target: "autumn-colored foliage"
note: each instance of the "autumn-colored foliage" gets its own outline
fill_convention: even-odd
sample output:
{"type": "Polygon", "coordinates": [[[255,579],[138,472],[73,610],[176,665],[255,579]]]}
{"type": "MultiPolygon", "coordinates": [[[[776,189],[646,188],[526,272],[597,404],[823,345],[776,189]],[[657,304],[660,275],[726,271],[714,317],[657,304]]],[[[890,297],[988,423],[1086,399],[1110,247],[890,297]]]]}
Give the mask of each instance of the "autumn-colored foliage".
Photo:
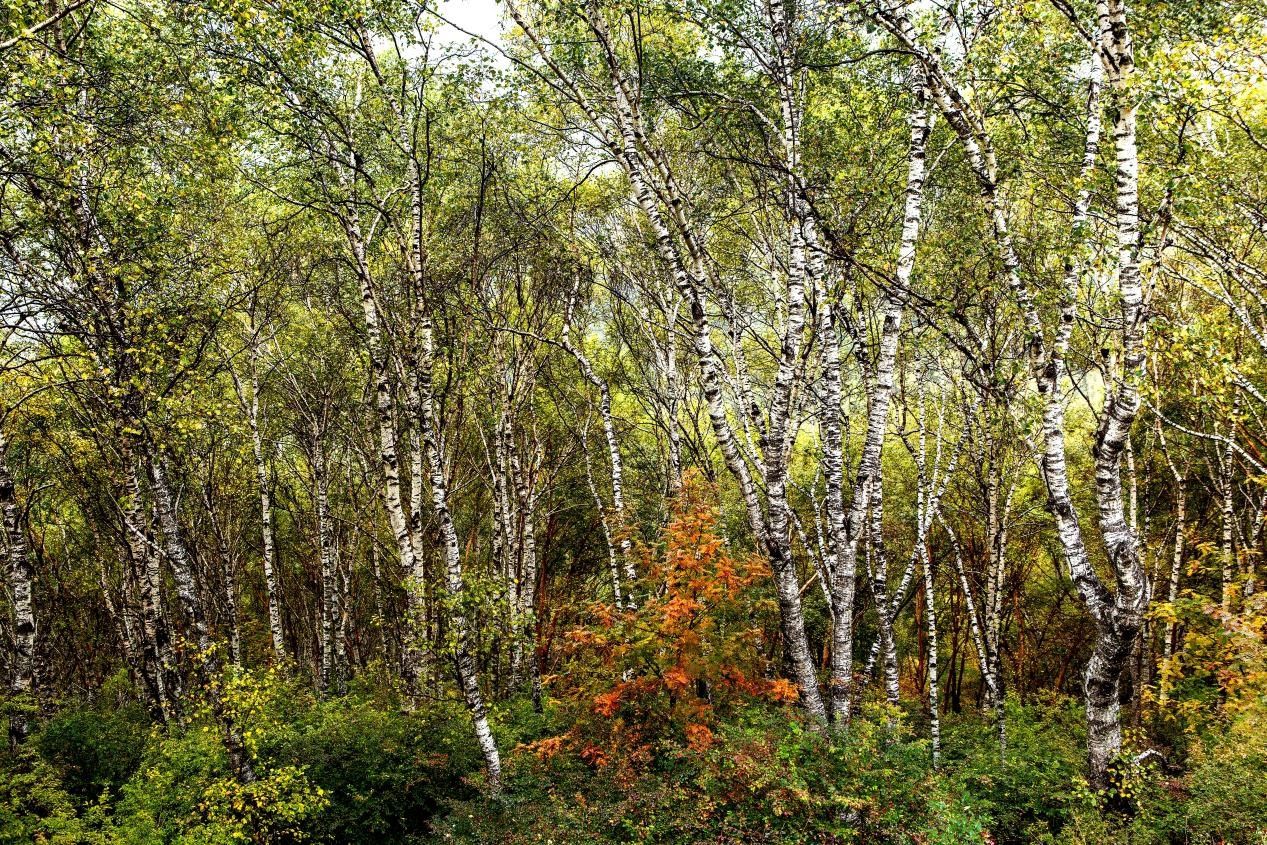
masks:
{"type": "Polygon", "coordinates": [[[600,765],[620,751],[643,758],[654,743],[665,740],[699,751],[710,747],[717,718],[759,701],[790,705],[796,702],[796,688],[779,675],[770,660],[773,644],[766,638],[764,621],[775,612],[772,602],[757,589],[769,579],[768,565],[756,555],[733,550],[718,530],[719,509],[715,490],[695,472],[688,475],[659,542],[637,545],[634,550],[644,577],[636,593],[637,607],[621,609],[605,602],[591,606],[586,624],[567,633],[571,667],[563,676],[571,686],[557,690],[579,711],[573,734],[586,759],[600,765]]]}

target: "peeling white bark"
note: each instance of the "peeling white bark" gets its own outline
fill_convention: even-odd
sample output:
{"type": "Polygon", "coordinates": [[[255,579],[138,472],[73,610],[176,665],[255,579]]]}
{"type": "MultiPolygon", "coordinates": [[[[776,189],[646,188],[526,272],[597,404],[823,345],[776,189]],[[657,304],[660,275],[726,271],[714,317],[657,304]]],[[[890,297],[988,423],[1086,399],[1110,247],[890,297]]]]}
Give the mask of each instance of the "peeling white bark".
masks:
{"type": "MultiPolygon", "coordinates": [[[[35,579],[35,569],[32,562],[20,505],[17,499],[16,489],[6,461],[8,444],[0,431],[0,509],[8,552],[8,581],[13,613],[13,641],[12,676],[9,686],[11,694],[18,699],[20,709],[29,705],[25,699],[34,691],[36,673],[36,656],[35,649],[37,632],[33,598],[35,579]]],[[[16,709],[9,714],[9,731],[11,744],[18,745],[26,739],[29,727],[28,722],[22,710],[16,709]]]]}

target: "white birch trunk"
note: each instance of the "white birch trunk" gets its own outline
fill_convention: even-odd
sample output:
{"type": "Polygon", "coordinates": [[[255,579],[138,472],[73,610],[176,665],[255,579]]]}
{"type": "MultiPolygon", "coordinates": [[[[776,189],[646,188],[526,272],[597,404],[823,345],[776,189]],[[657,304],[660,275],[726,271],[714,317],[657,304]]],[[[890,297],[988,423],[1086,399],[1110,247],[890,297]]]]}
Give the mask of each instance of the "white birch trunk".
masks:
{"type": "Polygon", "coordinates": [[[171,566],[179,598],[193,631],[195,642],[199,650],[199,663],[205,678],[208,698],[211,708],[222,728],[223,738],[233,772],[242,783],[255,781],[255,773],[236,728],[224,709],[219,692],[220,663],[215,654],[192,560],[180,532],[173,495],[168,484],[162,457],[156,454],[153,444],[146,443],[146,466],[154,499],[154,506],[166,556],[171,566]]]}
{"type": "Polygon", "coordinates": [[[8,551],[8,582],[12,600],[14,652],[12,662],[12,676],[9,687],[17,702],[9,715],[9,732],[11,744],[16,746],[26,740],[29,728],[25,710],[32,703],[27,700],[34,691],[36,672],[36,621],[33,598],[35,579],[35,569],[32,562],[20,505],[17,498],[15,485],[6,461],[8,445],[0,432],[0,509],[8,551]]]}
{"type": "MultiPolygon", "coordinates": [[[[1049,352],[1044,350],[1044,327],[1032,294],[1020,275],[1020,263],[1011,239],[1006,202],[998,190],[997,165],[988,130],[944,69],[938,55],[919,44],[903,11],[884,8],[872,9],[872,16],[912,52],[926,72],[936,102],[959,137],[986,204],[1006,277],[1023,315],[1034,379],[1044,400],[1041,470],[1047,487],[1053,516],[1073,581],[1097,626],[1096,642],[1086,673],[1085,695],[1088,724],[1088,760],[1093,786],[1106,784],[1109,764],[1122,745],[1117,683],[1129,660],[1148,600],[1148,579],[1142,568],[1135,536],[1126,521],[1120,473],[1121,455],[1139,406],[1138,383],[1142,369],[1146,320],[1139,264],[1138,159],[1135,136],[1136,108],[1129,82],[1133,74],[1133,56],[1124,0],[1098,0],[1099,22],[1087,115],[1087,132],[1083,166],[1083,185],[1096,164],[1100,129],[1100,72],[1107,74],[1114,107],[1117,257],[1122,352],[1120,375],[1112,378],[1094,449],[1099,530],[1113,568],[1117,589],[1111,592],[1093,571],[1071,496],[1065,452],[1063,401],[1060,394],[1063,359],[1073,327],[1081,260],[1069,260],[1060,323],[1049,352]]],[[[1075,206],[1073,229],[1079,245],[1083,240],[1090,190],[1084,187],[1075,206]]]]}
{"type": "Polygon", "coordinates": [[[321,684],[323,691],[337,690],[341,685],[335,643],[340,617],[337,563],[334,545],[334,533],[329,504],[328,477],[323,434],[318,426],[314,426],[312,434],[312,467],[322,590],[320,620],[321,684]]]}
{"type": "MultiPolygon", "coordinates": [[[[852,660],[852,619],[859,539],[862,535],[870,498],[879,496],[882,451],[887,429],[890,398],[892,394],[900,333],[906,297],[914,271],[926,172],[926,149],[932,119],[925,105],[927,95],[918,75],[915,92],[917,102],[908,120],[910,134],[903,220],[892,292],[882,297],[883,320],[873,377],[868,393],[867,427],[852,493],[852,501],[836,539],[838,560],[833,586],[834,607],[832,664],[833,715],[838,724],[847,724],[851,710],[852,660]]],[[[882,629],[886,648],[891,640],[882,629]]]]}
{"type": "Polygon", "coordinates": [[[1218,462],[1218,486],[1220,509],[1220,556],[1221,568],[1220,591],[1220,604],[1225,613],[1232,611],[1236,589],[1236,560],[1233,535],[1236,518],[1234,503],[1235,490],[1232,473],[1234,454],[1230,445],[1232,441],[1230,431],[1218,462]]]}
{"type": "MultiPolygon", "coordinates": [[[[623,484],[624,470],[612,410],[612,395],[607,381],[598,377],[584,352],[572,343],[570,337],[571,326],[578,290],[575,286],[568,304],[561,335],[561,346],[575,358],[583,375],[600,393],[599,411],[608,453],[613,514],[620,537],[620,558],[628,585],[626,592],[630,610],[635,607],[632,586],[637,576],[632,554],[631,543],[627,535],[623,484]]],[[[670,419],[670,429],[675,425],[670,419]]],[[[668,339],[672,346],[671,333],[668,339]]],[[[680,463],[676,471],[680,473],[680,463]]]]}
{"type": "Polygon", "coordinates": [[[497,795],[501,788],[501,766],[500,755],[488,721],[487,711],[477,678],[475,661],[471,651],[469,627],[462,604],[465,592],[458,537],[448,502],[448,486],[440,449],[440,437],[433,401],[433,376],[434,344],[430,319],[423,316],[418,329],[421,342],[418,366],[419,412],[418,419],[427,465],[433,513],[437,521],[444,550],[446,569],[445,585],[453,605],[450,622],[455,637],[454,660],[458,683],[472,718],[475,735],[485,762],[489,794],[497,795]]]}
{"type": "Polygon", "coordinates": [[[168,678],[174,678],[174,659],[171,648],[170,630],[162,613],[161,576],[159,557],[146,529],[140,480],[136,460],[125,446],[123,455],[126,466],[126,493],[122,516],[130,561],[135,570],[141,606],[141,622],[144,662],[150,675],[150,683],[159,717],[165,723],[175,717],[178,691],[168,678]]]}
{"type": "Polygon", "coordinates": [[[927,547],[922,545],[919,553],[924,576],[925,608],[928,641],[927,645],[928,651],[927,676],[932,762],[934,769],[939,768],[941,747],[940,706],[938,667],[938,634],[936,613],[933,570],[927,547]]]}
{"type": "MultiPolygon", "coordinates": [[[[736,481],[756,543],[769,559],[774,573],[786,661],[797,684],[803,705],[815,723],[826,723],[826,715],[805,630],[798,580],[790,553],[790,536],[786,511],[779,503],[781,480],[776,484],[771,519],[781,527],[775,532],[767,522],[752,473],[734,435],[724,397],[724,376],[714,344],[701,285],[708,280],[708,263],[695,228],[687,218],[683,191],[676,183],[665,159],[642,133],[636,98],[632,94],[597,1],[588,3],[582,13],[602,52],[614,107],[615,136],[605,131],[605,121],[567,73],[552,60],[549,50],[512,0],[508,0],[506,8],[560,83],[586,115],[626,173],[637,202],[652,229],[658,253],[672,271],[674,284],[689,310],[692,343],[701,374],[701,385],[713,434],[726,465],[736,481]]],[[[785,438],[776,441],[779,450],[785,449],[785,438]]]]}
{"type": "MultiPolygon", "coordinates": [[[[389,375],[389,364],[380,311],[375,294],[373,276],[368,260],[356,199],[351,197],[340,219],[351,251],[358,282],[374,389],[374,407],[378,421],[379,460],[383,479],[383,500],[406,579],[409,622],[402,667],[408,683],[417,684],[422,666],[421,652],[418,646],[418,629],[424,616],[422,586],[425,576],[421,569],[401,492],[400,469],[397,445],[399,440],[395,419],[395,410],[389,375]]],[[[355,162],[348,162],[348,172],[356,174],[355,162]]],[[[355,189],[354,177],[347,188],[355,189]]]]}
{"type": "Polygon", "coordinates": [[[249,393],[241,397],[246,407],[259,499],[261,523],[262,563],[265,580],[267,609],[270,635],[274,658],[280,662],[285,662],[286,656],[282,619],[281,594],[278,579],[270,479],[261,430],[259,399],[259,386],[256,341],[252,336],[250,350],[249,393]]]}

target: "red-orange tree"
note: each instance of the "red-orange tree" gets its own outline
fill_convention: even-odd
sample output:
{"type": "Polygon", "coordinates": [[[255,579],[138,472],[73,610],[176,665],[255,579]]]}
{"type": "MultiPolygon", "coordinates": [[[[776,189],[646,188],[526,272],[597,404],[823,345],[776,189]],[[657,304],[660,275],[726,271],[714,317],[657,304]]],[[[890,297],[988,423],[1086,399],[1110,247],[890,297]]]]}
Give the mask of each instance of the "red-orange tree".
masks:
{"type": "Polygon", "coordinates": [[[701,752],[711,746],[717,720],[760,701],[793,704],[797,698],[795,685],[777,675],[771,659],[773,645],[766,633],[777,609],[761,587],[769,583],[768,565],[754,554],[734,554],[718,531],[719,510],[715,489],[696,474],[688,474],[659,543],[635,546],[643,575],[637,609],[619,609],[608,603],[592,604],[588,624],[567,634],[569,661],[556,689],[576,712],[576,723],[568,735],[537,744],[546,753],[572,745],[590,763],[601,766],[617,756],[629,767],[648,762],[662,744],[701,752]]]}

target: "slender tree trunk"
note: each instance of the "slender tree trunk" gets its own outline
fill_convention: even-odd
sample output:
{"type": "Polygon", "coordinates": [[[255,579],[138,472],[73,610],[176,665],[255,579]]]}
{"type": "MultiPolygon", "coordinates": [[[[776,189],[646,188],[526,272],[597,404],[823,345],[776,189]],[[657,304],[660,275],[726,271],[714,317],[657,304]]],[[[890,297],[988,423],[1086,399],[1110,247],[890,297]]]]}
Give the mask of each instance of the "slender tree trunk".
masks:
{"type": "Polygon", "coordinates": [[[245,397],[260,505],[263,573],[265,577],[266,597],[270,636],[274,657],[279,662],[286,660],[286,655],[282,623],[281,593],[278,578],[273,523],[273,513],[270,478],[264,450],[259,414],[259,388],[254,343],[252,339],[249,385],[249,394],[245,397]]]}
{"type": "Polygon", "coordinates": [[[678,305],[676,299],[672,309],[666,309],[666,326],[664,350],[664,371],[666,398],[665,407],[665,424],[667,431],[669,461],[667,485],[667,492],[670,498],[676,497],[681,490],[683,468],[682,457],[681,430],[679,420],[679,408],[681,401],[682,389],[677,357],[677,345],[674,333],[677,321],[678,305]]]}
{"type": "Polygon", "coordinates": [[[316,509],[318,542],[322,589],[320,632],[321,686],[324,691],[339,690],[341,683],[335,645],[340,616],[338,578],[333,525],[330,510],[324,436],[319,426],[314,426],[312,433],[312,467],[316,509]]]}
{"type": "Polygon", "coordinates": [[[514,680],[519,681],[518,673],[522,667],[522,654],[524,647],[528,647],[528,668],[535,701],[540,685],[539,667],[536,658],[536,591],[538,576],[538,562],[536,544],[536,505],[539,494],[536,477],[542,458],[539,443],[535,448],[531,465],[525,467],[512,440],[509,454],[511,473],[516,489],[518,523],[516,527],[519,540],[520,568],[516,582],[516,599],[515,616],[518,622],[517,629],[514,633],[514,680]]]}
{"type": "Polygon", "coordinates": [[[610,574],[612,582],[614,607],[619,608],[623,606],[622,597],[622,580],[613,533],[606,507],[598,490],[593,477],[592,463],[584,437],[582,437],[582,448],[586,471],[587,482],[598,513],[606,547],[608,552],[610,574]]]}
{"type": "Polygon", "coordinates": [[[151,443],[145,443],[146,466],[154,499],[155,509],[167,559],[171,566],[179,598],[193,631],[195,642],[199,650],[199,663],[206,680],[209,702],[223,730],[225,744],[233,770],[240,781],[247,783],[254,781],[256,776],[236,728],[225,710],[219,691],[220,662],[215,655],[192,561],[180,532],[173,495],[167,481],[163,460],[151,443]]]}
{"type": "MultiPolygon", "coordinates": [[[[908,119],[909,135],[904,211],[893,291],[883,297],[883,319],[872,381],[868,393],[867,427],[858,468],[853,485],[852,502],[843,522],[829,513],[836,539],[838,561],[833,582],[833,637],[832,664],[833,716],[839,726],[847,725],[851,709],[852,663],[853,640],[852,621],[859,541],[864,529],[870,498],[880,498],[882,448],[887,432],[889,404],[893,388],[901,325],[907,293],[914,270],[926,173],[926,149],[931,123],[925,88],[917,74],[916,105],[908,119]]],[[[889,636],[883,644],[889,662],[888,648],[892,645],[889,636]]]]}
{"type": "Polygon", "coordinates": [[[453,609],[450,615],[450,623],[455,635],[454,661],[458,682],[472,718],[476,739],[484,758],[490,794],[497,795],[501,788],[501,764],[500,755],[488,721],[487,712],[479,686],[474,657],[471,650],[469,625],[462,605],[465,591],[457,533],[449,507],[447,482],[440,450],[439,432],[433,404],[433,378],[434,344],[430,319],[423,315],[418,328],[421,343],[418,380],[420,397],[418,419],[427,461],[433,512],[439,525],[446,563],[446,586],[453,609]]]}
{"type": "MultiPolygon", "coordinates": [[[[584,352],[571,343],[570,333],[573,314],[578,291],[574,288],[569,301],[562,331],[561,344],[576,360],[585,378],[598,389],[600,394],[599,409],[610,466],[612,509],[617,529],[620,533],[620,559],[623,564],[625,577],[629,584],[626,594],[630,609],[635,607],[632,586],[637,577],[632,554],[631,543],[625,530],[627,516],[625,511],[623,479],[624,475],[623,464],[612,411],[612,399],[609,384],[598,377],[584,352]]],[[[680,472],[680,454],[677,459],[679,463],[676,471],[680,472]]],[[[670,429],[675,425],[671,419],[670,429]]]]}
{"type": "MultiPolygon", "coordinates": [[[[395,408],[389,374],[389,363],[379,307],[375,295],[373,276],[366,253],[366,247],[356,203],[353,198],[341,219],[351,251],[358,280],[374,389],[374,407],[378,422],[379,459],[383,480],[382,494],[392,533],[395,539],[406,581],[409,618],[402,668],[408,683],[416,686],[422,669],[422,655],[419,645],[420,627],[425,617],[423,586],[425,576],[415,552],[415,545],[402,497],[395,408]]],[[[354,162],[349,164],[349,172],[356,172],[354,162]]]]}
{"type": "Polygon", "coordinates": [[[998,190],[998,168],[989,132],[962,92],[949,77],[938,55],[919,44],[905,14],[882,8],[872,10],[873,17],[912,52],[927,73],[934,98],[959,138],[984,197],[1007,280],[1020,308],[1028,340],[1032,373],[1044,402],[1041,468],[1061,543],[1074,582],[1098,629],[1085,683],[1090,779],[1095,788],[1106,786],[1110,762],[1122,745],[1117,685],[1129,660],[1148,600],[1149,585],[1139,557],[1135,535],[1126,521],[1120,473],[1121,456],[1139,406],[1138,383],[1142,370],[1147,312],[1143,305],[1139,256],[1138,159],[1135,136],[1136,106],[1132,99],[1133,54],[1124,0],[1099,0],[1082,177],[1083,188],[1075,205],[1073,229],[1080,247],[1084,239],[1090,199],[1089,177],[1098,159],[1101,79],[1107,74],[1113,101],[1116,193],[1117,262],[1122,350],[1120,372],[1112,377],[1094,448],[1099,531],[1113,569],[1117,590],[1109,591],[1092,568],[1070,493],[1065,452],[1063,399],[1060,394],[1064,358],[1073,328],[1083,261],[1072,256],[1067,264],[1059,325],[1049,351],[1045,349],[1043,323],[1031,291],[1023,279],[1009,229],[1007,203],[998,190]]]}
{"type": "Polygon", "coordinates": [[[1247,599],[1255,594],[1257,588],[1256,581],[1256,563],[1262,552],[1263,521],[1267,511],[1267,494],[1261,495],[1252,515],[1252,523],[1247,541],[1243,550],[1242,573],[1242,597],[1247,599]]]}
{"type": "Polygon", "coordinates": [[[126,491],[123,521],[131,564],[135,567],[140,601],[145,663],[150,674],[155,707],[161,720],[166,723],[176,716],[179,698],[175,661],[172,649],[170,630],[162,610],[161,575],[160,559],[146,526],[141,486],[137,462],[130,450],[125,449],[124,458],[126,465],[126,491]]]}
{"type": "Polygon", "coordinates": [[[930,723],[931,746],[933,767],[938,768],[940,760],[941,742],[939,678],[938,673],[938,633],[935,600],[933,569],[926,546],[921,546],[920,555],[924,578],[925,605],[928,645],[927,679],[928,683],[928,708],[930,723]]]}
{"type": "MultiPolygon", "coordinates": [[[[209,482],[202,490],[203,507],[210,522],[212,534],[215,541],[220,572],[225,619],[223,623],[228,635],[228,654],[230,665],[240,668],[242,664],[242,654],[238,606],[238,587],[233,552],[215,510],[213,491],[209,482]]],[[[210,570],[209,563],[204,562],[204,570],[210,570]]]]}
{"type": "Polygon", "coordinates": [[[228,648],[229,660],[232,665],[241,668],[243,661],[241,631],[239,622],[238,585],[232,554],[227,546],[223,541],[220,545],[221,576],[223,583],[226,623],[228,631],[228,648]]]}
{"type": "MultiPolygon", "coordinates": [[[[141,608],[139,569],[128,548],[120,559],[121,576],[119,613],[121,634],[124,639],[125,650],[134,680],[143,689],[150,708],[159,721],[163,720],[157,705],[159,699],[151,671],[157,665],[148,661],[146,636],[141,608]]],[[[108,573],[104,559],[100,567],[103,590],[108,590],[108,573]]],[[[94,528],[94,537],[100,542],[100,536],[94,528]]]]}
{"type": "MultiPolygon", "coordinates": [[[[995,713],[1001,760],[1006,758],[1007,739],[1003,689],[998,666],[991,654],[982,630],[981,617],[965,567],[963,551],[957,536],[938,507],[937,516],[949,539],[969,623],[970,635],[976,652],[985,690],[985,698],[995,713]]],[[[955,663],[952,659],[951,667],[953,672],[955,663]]]]}
{"type": "MultiPolygon", "coordinates": [[[[1186,486],[1182,478],[1176,481],[1176,493],[1174,537],[1171,564],[1168,581],[1167,600],[1173,605],[1178,598],[1181,576],[1183,569],[1187,503],[1186,486]]],[[[1177,623],[1173,620],[1167,623],[1166,634],[1163,650],[1164,657],[1168,660],[1173,656],[1177,648],[1177,623]]]]}
{"type": "Polygon", "coordinates": [[[888,556],[885,546],[883,530],[883,489],[882,474],[878,473],[873,478],[874,488],[870,496],[870,536],[872,590],[877,610],[879,655],[885,698],[888,704],[896,708],[900,703],[900,678],[893,624],[897,602],[896,597],[890,602],[888,582],[888,556]]]}
{"type": "Polygon", "coordinates": [[[24,742],[30,730],[25,710],[30,704],[28,699],[34,691],[36,675],[36,621],[33,599],[35,574],[15,485],[7,464],[7,443],[0,432],[0,508],[8,551],[8,581],[12,598],[14,650],[10,690],[16,701],[9,715],[9,735],[11,745],[16,746],[24,742]]]}
{"type": "Polygon", "coordinates": [[[181,536],[172,493],[167,481],[163,459],[155,454],[151,446],[146,455],[146,466],[153,495],[155,512],[167,559],[171,565],[178,596],[194,635],[194,643],[201,652],[199,660],[206,666],[215,659],[211,651],[212,644],[205,610],[198,588],[198,584],[193,563],[181,536]]]}
{"type": "Polygon", "coordinates": [[[1231,435],[1229,431],[1227,442],[1218,462],[1219,470],[1218,486],[1220,506],[1220,560],[1221,564],[1220,603],[1224,612],[1230,612],[1233,606],[1236,590],[1236,558],[1234,546],[1234,527],[1236,519],[1234,504],[1235,487],[1233,479],[1233,469],[1234,453],[1231,446],[1231,435]]]}

